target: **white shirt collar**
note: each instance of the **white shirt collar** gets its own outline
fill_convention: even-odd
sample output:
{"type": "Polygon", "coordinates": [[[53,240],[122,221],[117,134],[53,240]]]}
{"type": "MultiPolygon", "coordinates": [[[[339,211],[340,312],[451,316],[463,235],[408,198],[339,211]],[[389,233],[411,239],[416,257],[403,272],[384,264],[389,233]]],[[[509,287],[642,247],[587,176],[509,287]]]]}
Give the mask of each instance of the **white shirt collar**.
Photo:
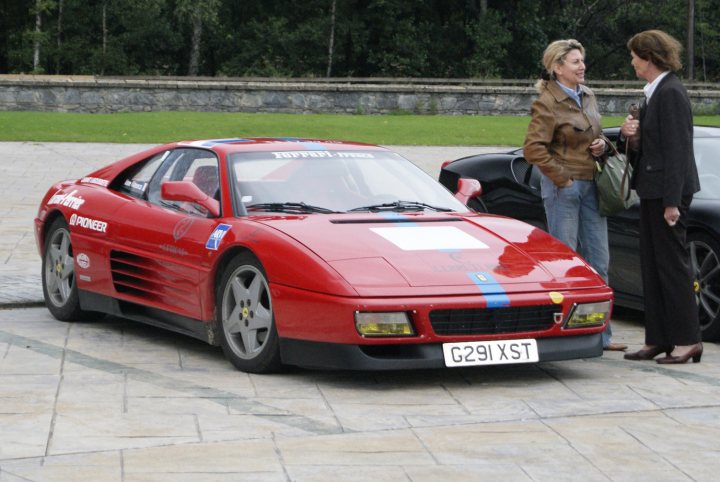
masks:
{"type": "Polygon", "coordinates": [[[646,84],[643,89],[648,103],[652,95],[661,81],[670,71],[666,71],[657,76],[656,79],[650,83],[646,84]]]}

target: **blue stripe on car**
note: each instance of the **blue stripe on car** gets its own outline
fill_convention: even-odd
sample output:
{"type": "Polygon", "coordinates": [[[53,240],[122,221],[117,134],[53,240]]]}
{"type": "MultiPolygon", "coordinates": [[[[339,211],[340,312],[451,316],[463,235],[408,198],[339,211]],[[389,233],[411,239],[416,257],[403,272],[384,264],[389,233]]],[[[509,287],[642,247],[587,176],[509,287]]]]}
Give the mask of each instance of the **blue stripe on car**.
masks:
{"type": "Polygon", "coordinates": [[[505,307],[510,305],[510,300],[501,284],[499,284],[491,274],[487,272],[470,272],[467,273],[470,278],[479,288],[487,300],[487,307],[492,308],[505,307]]]}

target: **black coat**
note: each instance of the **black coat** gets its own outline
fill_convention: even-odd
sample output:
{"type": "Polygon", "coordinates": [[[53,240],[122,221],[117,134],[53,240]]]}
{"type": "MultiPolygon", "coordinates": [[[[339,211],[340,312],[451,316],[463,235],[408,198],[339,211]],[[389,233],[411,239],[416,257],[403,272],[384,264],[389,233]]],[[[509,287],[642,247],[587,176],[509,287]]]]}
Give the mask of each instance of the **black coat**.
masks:
{"type": "Polygon", "coordinates": [[[643,102],[640,109],[640,122],[641,144],[639,155],[635,163],[633,184],[641,199],[662,199],[664,207],[681,206],[681,197],[695,194],[700,187],[693,149],[693,120],[691,106],[685,87],[674,73],[670,72],[660,82],[651,97],[649,103],[643,102]]]}

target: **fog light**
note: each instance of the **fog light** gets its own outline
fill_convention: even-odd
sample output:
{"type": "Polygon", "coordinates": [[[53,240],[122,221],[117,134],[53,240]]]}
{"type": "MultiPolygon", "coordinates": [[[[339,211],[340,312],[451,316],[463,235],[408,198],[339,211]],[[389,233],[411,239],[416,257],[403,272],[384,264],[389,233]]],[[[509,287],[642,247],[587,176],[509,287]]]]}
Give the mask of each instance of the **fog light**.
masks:
{"type": "Polygon", "coordinates": [[[356,330],[360,335],[368,337],[381,337],[412,336],[415,334],[408,316],[407,312],[355,312],[355,316],[356,330]]]}
{"type": "Polygon", "coordinates": [[[603,325],[609,316],[611,305],[610,301],[576,304],[572,311],[569,319],[566,324],[566,328],[582,328],[603,325]]]}

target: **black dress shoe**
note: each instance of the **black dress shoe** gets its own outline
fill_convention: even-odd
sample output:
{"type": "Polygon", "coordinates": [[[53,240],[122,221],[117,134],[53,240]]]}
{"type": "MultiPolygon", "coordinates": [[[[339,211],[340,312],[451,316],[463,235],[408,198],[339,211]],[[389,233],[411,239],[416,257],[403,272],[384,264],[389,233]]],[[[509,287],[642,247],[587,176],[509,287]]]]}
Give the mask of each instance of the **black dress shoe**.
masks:
{"type": "Polygon", "coordinates": [[[661,353],[665,352],[668,357],[672,351],[673,347],[668,345],[669,346],[656,346],[651,348],[638,350],[640,351],[627,353],[624,355],[624,359],[631,360],[651,360],[661,353]]]}
{"type": "Polygon", "coordinates": [[[702,343],[696,343],[685,355],[679,356],[673,356],[669,354],[666,357],[656,360],[657,363],[662,364],[683,364],[687,362],[691,357],[694,363],[698,363],[700,362],[703,350],[703,346],[702,343]]]}

